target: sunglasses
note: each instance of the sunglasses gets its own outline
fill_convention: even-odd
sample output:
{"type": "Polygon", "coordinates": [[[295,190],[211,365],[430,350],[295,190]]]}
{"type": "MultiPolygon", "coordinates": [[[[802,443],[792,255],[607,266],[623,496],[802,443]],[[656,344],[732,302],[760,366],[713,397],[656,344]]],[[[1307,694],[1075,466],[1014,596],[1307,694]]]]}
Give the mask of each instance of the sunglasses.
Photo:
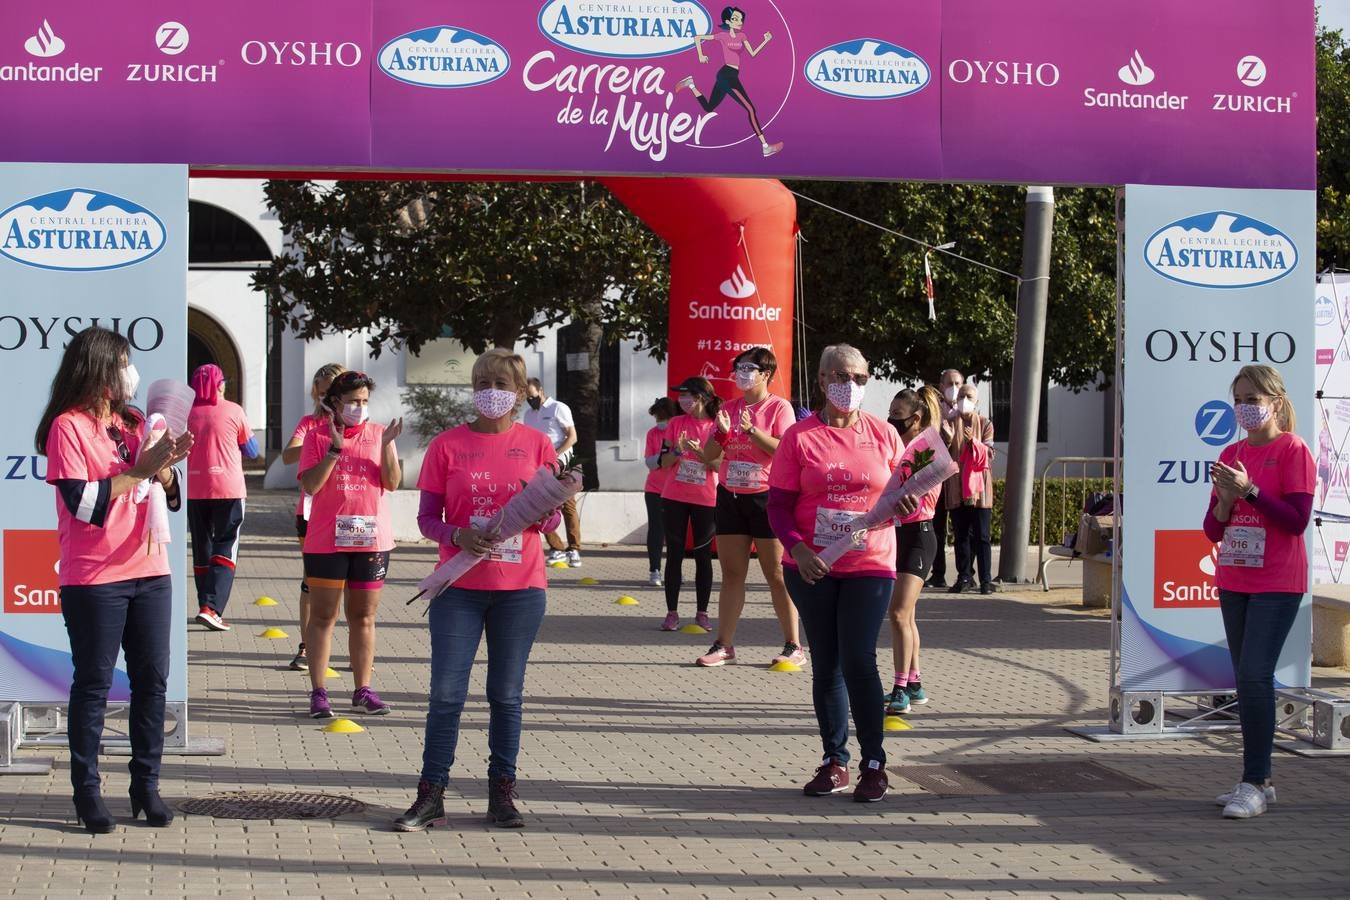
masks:
{"type": "Polygon", "coordinates": [[[735,366],[735,371],[744,374],[752,374],[762,371],[761,367],[752,363],[742,363],[735,366]]]}
{"type": "Polygon", "coordinates": [[[858,386],[864,386],[870,381],[870,375],[866,374],[852,374],[840,371],[835,371],[828,374],[834,383],[845,384],[851,381],[858,386]]]}
{"type": "Polygon", "coordinates": [[[107,426],[106,431],[109,437],[115,442],[118,454],[123,463],[129,463],[131,454],[129,449],[125,442],[121,429],[113,426],[107,426]]]}

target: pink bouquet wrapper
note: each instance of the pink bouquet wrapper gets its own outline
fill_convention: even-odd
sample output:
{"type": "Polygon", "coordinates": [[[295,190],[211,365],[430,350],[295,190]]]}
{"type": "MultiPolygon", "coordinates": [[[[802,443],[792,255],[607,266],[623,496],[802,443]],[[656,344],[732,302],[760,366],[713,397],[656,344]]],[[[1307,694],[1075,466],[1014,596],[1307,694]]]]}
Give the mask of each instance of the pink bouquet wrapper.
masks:
{"type": "MultiPolygon", "coordinates": [[[[547,466],[540,466],[533,477],[520,492],[511,497],[489,524],[487,530],[495,542],[513,538],[544,518],[582,489],[582,478],[579,472],[565,471],[561,474],[547,466]]],[[[483,558],[463,550],[439,566],[418,584],[421,591],[417,596],[425,594],[434,597],[465,574],[483,558]]]]}
{"type": "MultiPolygon", "coordinates": [[[[147,555],[163,551],[163,546],[171,542],[171,535],[166,492],[157,479],[153,477],[138,484],[134,490],[134,501],[148,503],[148,513],[143,534],[145,538],[147,555]]],[[[167,438],[169,426],[162,413],[155,412],[148,416],[146,422],[146,438],[139,447],[137,457],[160,440],[167,438]]]]}
{"type": "Polygon", "coordinates": [[[922,497],[940,485],[960,469],[935,428],[930,427],[913,440],[906,448],[900,464],[892,475],[873,507],[853,521],[853,530],[819,552],[820,559],[832,567],[846,552],[864,547],[868,531],[884,525],[889,527],[896,514],[897,503],[908,497],[922,497]]]}

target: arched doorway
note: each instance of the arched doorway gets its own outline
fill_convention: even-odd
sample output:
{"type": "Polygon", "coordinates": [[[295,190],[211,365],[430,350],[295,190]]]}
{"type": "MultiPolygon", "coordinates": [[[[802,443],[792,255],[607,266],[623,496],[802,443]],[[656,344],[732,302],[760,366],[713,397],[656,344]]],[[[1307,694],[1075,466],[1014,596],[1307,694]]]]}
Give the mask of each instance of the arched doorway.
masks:
{"type": "Polygon", "coordinates": [[[243,369],[240,355],[233,341],[223,327],[216,319],[196,308],[188,307],[188,353],[186,378],[202,364],[213,363],[222,369],[226,382],[226,399],[240,403],[243,369]]]}

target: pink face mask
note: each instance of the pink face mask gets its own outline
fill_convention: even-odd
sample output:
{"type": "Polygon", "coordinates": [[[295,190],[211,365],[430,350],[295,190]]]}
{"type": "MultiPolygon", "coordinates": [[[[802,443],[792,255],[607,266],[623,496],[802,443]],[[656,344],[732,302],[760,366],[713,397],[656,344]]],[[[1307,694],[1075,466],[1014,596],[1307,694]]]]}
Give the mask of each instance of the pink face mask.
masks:
{"type": "Polygon", "coordinates": [[[1235,405],[1234,410],[1238,424],[1245,430],[1250,431],[1258,430],[1266,424],[1274,411],[1268,406],[1253,404],[1239,404],[1235,405]]]}
{"type": "Polygon", "coordinates": [[[477,391],[473,395],[473,403],[478,412],[486,419],[498,419],[508,414],[515,408],[517,401],[517,396],[515,392],[497,389],[486,389],[477,391]]]}
{"type": "Polygon", "coordinates": [[[842,384],[836,383],[827,384],[826,394],[830,404],[839,410],[850,413],[860,408],[862,404],[866,388],[850,381],[842,384]]]}

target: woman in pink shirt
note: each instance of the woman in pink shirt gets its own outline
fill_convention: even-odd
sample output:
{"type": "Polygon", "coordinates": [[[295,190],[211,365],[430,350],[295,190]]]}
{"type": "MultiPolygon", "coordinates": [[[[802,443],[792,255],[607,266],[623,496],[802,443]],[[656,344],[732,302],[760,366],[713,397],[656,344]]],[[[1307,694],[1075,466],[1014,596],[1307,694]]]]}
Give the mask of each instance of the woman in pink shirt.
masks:
{"type": "Polygon", "coordinates": [[[499,347],[479,356],[471,372],[476,420],[438,434],[426,451],[418,483],[421,493],[418,522],[422,534],[439,545],[442,563],[464,552],[484,558],[430,601],[431,676],[421,777],[413,805],[393,823],[397,831],[417,831],[446,822],[443,798],[456,752],[460,722],[476,653],[484,634],[487,641],[486,693],[489,706],[488,738],[489,820],[498,827],[521,828],[525,822],[514,804],[525,672],[528,658],[545,613],[547,583],[539,533],[553,531],[561,520],[558,512],[519,535],[493,544],[486,527],[541,466],[557,467],[557,456],[549,435],[515,421],[529,384],[523,358],[499,347]]]}
{"type": "MultiPolygon", "coordinates": [[[[917,601],[939,549],[933,521],[943,487],[938,485],[920,500],[919,508],[909,516],[898,520],[896,530],[896,580],[887,615],[891,628],[894,674],[893,690],[887,702],[886,713],[901,716],[910,709],[910,704],[924,705],[929,701],[922,685],[919,664],[920,639],[915,616],[917,601]]],[[[888,421],[895,428],[907,450],[904,458],[912,459],[911,446],[925,430],[943,422],[936,390],[926,385],[918,391],[908,389],[900,391],[891,402],[888,421]]],[[[913,447],[913,451],[923,451],[923,447],[913,447]]]]}
{"type": "Polygon", "coordinates": [[[655,418],[655,425],[646,433],[644,449],[644,461],[649,471],[644,486],[644,497],[647,515],[647,549],[649,564],[649,585],[660,587],[663,583],[661,573],[662,549],[664,541],[664,528],[661,494],[671,471],[661,465],[662,453],[669,450],[667,439],[667,428],[669,421],[675,414],[674,404],[666,397],[658,397],[649,409],[649,414],[655,418]]]}
{"type": "Polygon", "coordinates": [[[304,572],[310,588],[310,623],[304,634],[310,665],[310,717],[328,718],[333,716],[325,685],[333,630],[344,591],[349,635],[349,656],[356,687],[352,697],[352,710],[383,716],[391,710],[370,687],[375,641],[375,616],[394,543],[386,493],[397,489],[402,477],[394,439],[401,433],[402,420],[395,418],[386,427],[368,421],[368,402],[375,382],[362,372],[347,371],[333,379],[323,401],[330,414],[326,429],[312,429],[305,438],[299,469],[300,487],[314,498],[304,546],[304,572]]]}
{"type": "Polygon", "coordinates": [[[127,339],[112,331],[92,326],[76,334],[66,347],[35,437],[36,451],[48,458],[46,481],[56,489],[61,611],[70,640],[73,669],[67,727],[74,804],[80,821],[90,833],[111,833],[115,823],[102,798],[98,759],[108,697],[120,648],[124,652],[130,685],[130,795],[133,818],[143,809],[151,826],[164,827],[174,815],[158,794],[164,740],[165,700],[172,630],[177,614],[173,600],[169,556],[149,539],[148,522],[154,495],[142,496],[136,489],[153,477],[164,487],[171,511],[180,508],[179,480],[172,466],[189,454],[193,435],[162,438],[145,448],[145,416],[130,405],[139,382],[127,339]]]}
{"type": "Polygon", "coordinates": [[[991,464],[994,435],[992,422],[977,412],[978,391],[974,383],[965,383],[958,389],[957,414],[949,423],[951,456],[961,467],[961,472],[945,481],[943,497],[953,527],[957,579],[948,592],[955,595],[974,588],[974,576],[978,573],[980,594],[993,594],[991,526],[993,499],[991,464]],[[977,457],[970,445],[978,445],[980,470],[972,474],[971,469],[977,457]],[[972,480],[979,490],[969,491],[972,480]]]}
{"type": "MultiPolygon", "coordinates": [[[[334,378],[347,370],[343,365],[330,363],[319,368],[313,376],[310,394],[313,406],[313,412],[302,417],[297,425],[289,442],[282,452],[282,462],[287,465],[295,465],[299,463],[305,437],[312,429],[327,430],[329,418],[322,406],[322,400],[334,378]]],[[[303,635],[309,624],[309,586],[302,574],[299,604],[299,622],[301,638],[298,648],[288,667],[296,671],[308,671],[308,663],[303,635]]],[[[296,533],[302,547],[306,533],[312,497],[300,489],[295,516],[296,533]]]]}
{"type": "Polygon", "coordinates": [[[775,356],[766,347],[754,347],[739,354],[733,362],[735,383],[744,395],[725,404],[716,416],[717,428],[702,455],[710,465],[721,461],[717,491],[716,530],[722,579],[718,602],[718,634],[709,651],[694,662],[701,667],[716,667],[735,660],[735,635],[745,602],[745,589],[752,546],[756,549],[784,640],[783,651],[770,662],[803,665],[807,658],[800,641],[798,616],[786,590],[782,572],[782,548],[768,522],[767,500],[773,455],[783,434],[797,421],[791,403],[768,392],[768,385],[778,369],[775,356]]]}
{"type": "Polygon", "coordinates": [[[1270,780],[1275,718],[1274,675],[1282,649],[1308,590],[1308,565],[1304,535],[1310,520],[1316,483],[1315,462],[1305,442],[1294,433],[1296,415],[1279,372],[1265,365],[1248,365],[1241,369],[1231,386],[1237,422],[1247,433],[1246,439],[1225,447],[1210,472],[1213,489],[1204,521],[1205,536],[1220,545],[1215,578],[1227,642],[1233,662],[1243,743],[1243,780],[1218,799],[1226,818],[1247,818],[1263,814],[1276,795],[1270,780]]]}
{"type": "MultiPolygon", "coordinates": [[[[824,348],[817,377],[828,402],[820,412],[791,426],[779,443],[771,473],[768,509],[771,524],[788,555],[783,562],[787,589],[797,607],[812,650],[812,691],[824,758],[814,777],[802,789],[807,796],[822,796],[845,790],[849,783],[848,719],[851,711],[862,755],[859,781],[852,798],[857,802],[874,802],[883,798],[888,789],[883,742],[883,695],[876,668],[876,644],[895,581],[895,529],[888,527],[871,530],[860,548],[847,551],[831,568],[816,554],[827,545],[850,538],[852,521],[875,505],[901,458],[902,447],[896,431],[885,421],[860,410],[869,376],[867,362],[855,348],[841,343],[824,348]]],[[[919,507],[911,497],[894,512],[907,517],[919,507]]]]}
{"type": "Polygon", "coordinates": [[[215,631],[230,630],[222,616],[230,596],[236,565],[240,531],[244,517],[246,492],[241,458],[257,459],[260,452],[241,406],[223,398],[226,385],[222,370],[214,364],[204,364],[194,372],[191,381],[196,396],[188,417],[188,429],[195,437],[188,463],[188,492],[187,513],[193,553],[194,579],[199,605],[198,622],[215,631]]]}
{"type": "Polygon", "coordinates": [[[740,79],[741,51],[755,58],[772,39],[772,33],[765,31],[762,42],[757,47],[744,36],[745,14],[739,7],[726,6],[721,13],[721,32],[695,37],[695,47],[700,64],[709,62],[702,45],[706,42],[714,42],[721,48],[724,64],[718,71],[711,97],[705,97],[696,86],[693,76],[687,76],[677,83],[675,91],[689,89],[706,113],[713,113],[728,95],[747,112],[751,128],[761,143],[763,157],[769,157],[779,152],[783,146],[782,142],[770,144],[766,137],[756,109],[740,79]]]}
{"type": "Polygon", "coordinates": [[[662,502],[667,549],[667,558],[664,584],[667,613],[660,626],[662,631],[674,631],[679,627],[678,606],[687,534],[692,530],[692,555],[695,562],[696,609],[695,624],[706,631],[712,627],[707,611],[710,602],[713,577],[711,546],[715,533],[715,511],[718,480],[717,466],[706,463],[701,451],[712,439],[720,401],[707,378],[693,376],[674,388],[682,414],[673,418],[667,428],[669,446],[659,454],[659,464],[669,472],[662,494],[662,502]]]}

